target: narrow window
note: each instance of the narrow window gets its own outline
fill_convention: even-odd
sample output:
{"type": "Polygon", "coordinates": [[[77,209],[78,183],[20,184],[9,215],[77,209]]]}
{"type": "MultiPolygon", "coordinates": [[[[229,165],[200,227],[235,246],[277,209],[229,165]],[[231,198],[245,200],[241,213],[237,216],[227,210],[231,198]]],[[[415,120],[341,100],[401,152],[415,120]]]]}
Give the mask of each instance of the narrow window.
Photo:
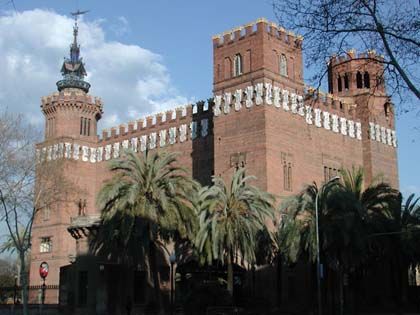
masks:
{"type": "Polygon", "coordinates": [[[289,72],[291,76],[291,79],[295,79],[295,67],[294,58],[292,57],[290,57],[290,70],[289,72]]]}
{"type": "Polygon", "coordinates": [[[359,89],[363,88],[362,79],[362,74],[359,72],[357,72],[356,79],[357,88],[359,89]]]}
{"type": "Polygon", "coordinates": [[[283,172],[284,186],[284,190],[288,190],[287,187],[288,180],[287,176],[288,176],[287,164],[284,162],[283,168],[283,172]]]}
{"type": "Polygon", "coordinates": [[[40,253],[48,253],[52,251],[52,244],[51,237],[43,237],[41,238],[40,247],[40,253]]]}
{"type": "Polygon", "coordinates": [[[384,112],[386,117],[388,118],[390,114],[390,105],[388,102],[384,104],[384,112]]]}
{"type": "Polygon", "coordinates": [[[341,76],[338,76],[337,80],[338,90],[340,93],[342,90],[342,83],[341,76]]]}
{"type": "Polygon", "coordinates": [[[88,119],[87,134],[89,137],[90,135],[90,131],[91,119],[88,119]]]}
{"type": "Polygon", "coordinates": [[[87,120],[89,119],[85,118],[84,119],[84,126],[83,135],[87,135],[87,120]]]}
{"type": "Polygon", "coordinates": [[[370,77],[368,72],[365,72],[364,75],[364,87],[366,88],[370,88],[370,77]]]}
{"type": "Polygon", "coordinates": [[[292,167],[290,163],[289,162],[288,169],[288,177],[287,175],[288,181],[288,190],[291,191],[292,191],[292,167]]]}
{"type": "Polygon", "coordinates": [[[234,75],[235,77],[241,75],[242,73],[242,56],[240,54],[236,54],[235,56],[234,63],[234,75]]]}
{"type": "Polygon", "coordinates": [[[43,212],[43,217],[45,218],[42,218],[46,221],[50,219],[50,208],[47,204],[45,207],[44,205],[43,212]]]}
{"type": "Polygon", "coordinates": [[[85,118],[81,117],[80,124],[80,135],[84,134],[83,133],[83,123],[84,119],[85,118]]]}
{"type": "Polygon", "coordinates": [[[283,53],[280,57],[280,74],[284,76],[287,76],[287,59],[285,55],[283,53]]]}
{"type": "Polygon", "coordinates": [[[224,63],[224,79],[230,79],[232,74],[231,63],[231,62],[230,58],[225,58],[224,63]]]}
{"type": "Polygon", "coordinates": [[[349,77],[347,73],[344,75],[344,87],[346,91],[349,90],[349,77]]]}

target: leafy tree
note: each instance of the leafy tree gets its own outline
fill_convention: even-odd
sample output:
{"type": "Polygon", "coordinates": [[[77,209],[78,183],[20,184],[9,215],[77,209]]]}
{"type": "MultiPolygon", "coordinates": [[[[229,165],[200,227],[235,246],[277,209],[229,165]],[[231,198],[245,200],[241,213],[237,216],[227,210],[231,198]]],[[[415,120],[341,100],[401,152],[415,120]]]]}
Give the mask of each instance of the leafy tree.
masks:
{"type": "Polygon", "coordinates": [[[190,237],[195,229],[196,217],[191,201],[191,197],[196,189],[197,185],[186,173],[184,169],[176,166],[176,154],[161,152],[151,153],[147,152],[143,155],[139,155],[128,149],[122,158],[111,162],[109,167],[114,176],[104,184],[98,195],[97,203],[102,212],[102,217],[106,230],[102,236],[102,245],[98,249],[106,249],[109,243],[124,244],[130,243],[130,249],[137,245],[133,241],[138,241],[138,253],[146,256],[149,269],[149,281],[153,282],[155,297],[158,307],[162,312],[162,301],[160,291],[160,283],[157,263],[157,253],[162,245],[162,241],[168,241],[172,239],[190,237]]]}
{"type": "Polygon", "coordinates": [[[275,197],[247,183],[254,177],[245,176],[245,170],[241,169],[235,172],[228,187],[221,177],[213,177],[213,186],[205,187],[200,190],[198,198],[199,228],[195,241],[195,245],[203,260],[210,264],[216,259],[227,265],[228,276],[227,281],[227,288],[230,294],[233,295],[233,264],[239,260],[252,265],[256,260],[256,249],[257,233],[265,229],[266,221],[274,218],[273,203],[275,197]]]}
{"type": "MultiPolygon", "coordinates": [[[[379,54],[385,57],[380,61],[384,66],[390,94],[398,93],[400,96],[410,94],[420,99],[418,71],[418,60],[420,56],[420,39],[419,6],[417,1],[378,0],[272,0],[274,11],[281,25],[304,36],[305,42],[306,64],[310,65],[321,65],[333,55],[338,54],[347,54],[352,47],[365,51],[374,49],[379,54]]],[[[319,82],[325,74],[325,69],[318,70],[312,80],[319,82]]],[[[368,62],[370,57],[366,57],[368,62]]]]}

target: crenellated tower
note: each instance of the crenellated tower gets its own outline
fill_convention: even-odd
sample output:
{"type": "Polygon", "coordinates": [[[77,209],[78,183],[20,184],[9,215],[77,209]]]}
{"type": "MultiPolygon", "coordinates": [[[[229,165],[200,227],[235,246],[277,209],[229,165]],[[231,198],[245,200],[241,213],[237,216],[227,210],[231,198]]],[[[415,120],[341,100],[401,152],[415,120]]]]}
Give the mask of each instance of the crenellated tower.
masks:
{"type": "Polygon", "coordinates": [[[61,69],[62,79],[56,83],[58,91],[41,99],[41,109],[45,117],[45,141],[37,145],[38,151],[38,163],[55,161],[55,169],[65,182],[61,196],[46,204],[41,204],[41,210],[36,213],[33,225],[30,276],[30,302],[38,303],[39,294],[38,289],[41,284],[38,269],[41,262],[45,261],[49,264],[50,272],[46,282],[49,287],[46,297],[46,303],[57,303],[59,290],[59,272],[61,267],[73,262],[80,246],[68,232],[68,228],[75,225],[75,218],[81,218],[85,221],[96,215],[95,198],[96,164],[83,163],[85,159],[82,154],[86,155],[88,148],[94,147],[98,144],[97,124],[103,113],[101,100],[88,94],[91,85],[84,80],[87,74],[82,58],[80,56],[80,46],[78,42],[78,26],[76,18],[73,30],[73,41],[70,46],[70,55],[64,61],[61,69]]]}
{"type": "Polygon", "coordinates": [[[101,100],[88,95],[90,84],[84,80],[87,74],[82,58],[80,56],[80,46],[77,41],[78,37],[78,26],[76,21],[73,30],[73,41],[70,47],[70,56],[64,60],[61,70],[63,78],[56,83],[58,92],[43,98],[41,108],[45,116],[45,140],[66,136],[94,140],[97,134],[97,124],[103,113],[101,100]]]}
{"type": "Polygon", "coordinates": [[[394,187],[398,187],[397,157],[395,148],[381,145],[388,142],[390,130],[395,130],[395,125],[394,108],[390,96],[387,95],[385,85],[383,57],[371,50],[357,54],[355,50],[351,50],[342,56],[335,56],[331,58],[328,69],[329,92],[341,99],[355,104],[356,115],[360,120],[363,128],[363,157],[367,183],[370,183],[376,176],[383,176],[386,181],[390,181],[394,187]]]}

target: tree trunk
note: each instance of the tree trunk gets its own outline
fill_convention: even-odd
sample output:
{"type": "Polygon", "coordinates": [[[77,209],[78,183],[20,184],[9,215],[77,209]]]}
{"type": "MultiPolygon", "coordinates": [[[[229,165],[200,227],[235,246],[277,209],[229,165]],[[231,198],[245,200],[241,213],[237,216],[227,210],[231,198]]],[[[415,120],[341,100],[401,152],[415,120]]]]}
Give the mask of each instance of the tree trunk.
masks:
{"type": "Polygon", "coordinates": [[[161,314],[163,313],[163,307],[161,294],[160,289],[160,281],[157,262],[157,257],[156,246],[154,242],[153,241],[153,237],[152,232],[150,226],[149,228],[149,234],[150,240],[149,238],[150,243],[149,248],[149,254],[150,266],[153,279],[154,288],[155,296],[155,301],[158,308],[158,313],[161,314]]]}
{"type": "Polygon", "coordinates": [[[227,259],[227,289],[231,296],[232,298],[233,296],[233,259],[232,255],[233,256],[231,251],[229,251],[227,259]]]}
{"type": "Polygon", "coordinates": [[[339,282],[339,314],[342,315],[344,314],[344,296],[343,275],[343,269],[340,265],[338,272],[339,282]]]}
{"type": "Polygon", "coordinates": [[[28,304],[28,276],[26,270],[26,264],[25,253],[19,253],[20,267],[20,284],[22,289],[23,315],[29,315],[28,304]]]}

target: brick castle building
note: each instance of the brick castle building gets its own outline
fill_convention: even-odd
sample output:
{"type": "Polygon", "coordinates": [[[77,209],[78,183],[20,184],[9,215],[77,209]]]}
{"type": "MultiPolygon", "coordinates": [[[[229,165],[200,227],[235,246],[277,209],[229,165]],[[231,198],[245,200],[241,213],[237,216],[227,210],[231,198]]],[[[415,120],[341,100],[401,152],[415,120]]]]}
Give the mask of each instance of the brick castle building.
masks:
{"type": "MultiPolygon", "coordinates": [[[[246,167],[247,173],[257,176],[256,185],[281,198],[299,192],[305,183],[322,182],[336,175],[339,169],[364,166],[367,184],[377,175],[381,175],[394,186],[398,187],[396,140],[393,109],[382,79],[383,67],[374,51],[360,54],[350,50],[346,56],[332,57],[328,67],[329,93],[325,94],[306,86],[303,81],[302,45],[303,39],[264,19],[257,21],[213,37],[213,83],[214,100],[185,106],[105,130],[98,137],[97,124],[103,114],[103,105],[100,99],[88,94],[90,86],[84,79],[86,72],[79,54],[76,24],[70,58],[65,60],[62,69],[63,79],[57,82],[58,92],[42,98],[41,108],[45,118],[45,140],[37,146],[38,161],[61,160],[65,176],[78,187],[77,193],[70,193],[70,200],[58,203],[38,213],[33,226],[30,274],[30,286],[38,286],[41,282],[38,271],[41,261],[47,261],[51,269],[46,283],[49,287],[46,299],[47,303],[57,303],[61,267],[68,265],[87,252],[87,234],[98,222],[100,214],[95,204],[95,198],[103,183],[110,175],[107,161],[118,158],[125,147],[140,153],[149,150],[163,150],[180,152],[179,162],[191,172],[192,176],[203,184],[211,184],[211,175],[219,175],[228,179],[237,167],[246,167]]],[[[87,288],[94,277],[79,269],[75,280],[80,288],[87,288]]],[[[79,295],[75,303],[91,303],[79,295]]],[[[36,299],[37,290],[31,290],[31,299],[36,299]]]]}

